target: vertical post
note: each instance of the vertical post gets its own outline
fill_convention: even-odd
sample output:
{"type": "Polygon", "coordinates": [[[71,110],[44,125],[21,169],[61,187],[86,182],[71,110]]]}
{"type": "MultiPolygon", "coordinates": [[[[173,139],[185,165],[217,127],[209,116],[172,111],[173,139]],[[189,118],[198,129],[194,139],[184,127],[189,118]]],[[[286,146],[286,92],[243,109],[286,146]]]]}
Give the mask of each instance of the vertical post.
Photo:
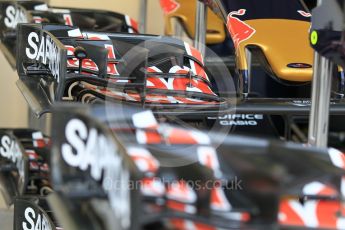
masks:
{"type": "Polygon", "coordinates": [[[140,4],[140,16],[139,14],[140,19],[138,20],[140,20],[139,25],[140,23],[140,32],[145,34],[147,31],[147,19],[148,3],[147,1],[149,0],[139,0],[141,1],[140,4]]]}
{"type": "Polygon", "coordinates": [[[331,61],[321,56],[315,52],[314,61],[314,71],[312,85],[312,103],[310,115],[309,132],[309,136],[308,140],[309,144],[313,145],[317,147],[327,147],[328,143],[329,113],[331,94],[331,86],[333,69],[333,65],[331,61]]]}
{"type": "Polygon", "coordinates": [[[244,98],[248,98],[249,94],[250,94],[251,86],[252,65],[252,55],[251,51],[247,48],[245,48],[246,59],[247,63],[247,70],[243,73],[244,74],[239,76],[243,78],[241,81],[243,85],[242,86],[242,97],[244,98]]]}
{"type": "Polygon", "coordinates": [[[338,98],[344,98],[345,94],[345,73],[343,69],[342,70],[338,71],[340,70],[337,71],[338,77],[338,81],[339,81],[337,90],[338,90],[337,94],[338,98]]]}
{"type": "Polygon", "coordinates": [[[194,44],[195,48],[199,50],[204,57],[205,57],[206,48],[205,50],[206,43],[207,23],[207,8],[206,4],[202,1],[197,1],[196,17],[195,24],[195,42],[194,44]]]}

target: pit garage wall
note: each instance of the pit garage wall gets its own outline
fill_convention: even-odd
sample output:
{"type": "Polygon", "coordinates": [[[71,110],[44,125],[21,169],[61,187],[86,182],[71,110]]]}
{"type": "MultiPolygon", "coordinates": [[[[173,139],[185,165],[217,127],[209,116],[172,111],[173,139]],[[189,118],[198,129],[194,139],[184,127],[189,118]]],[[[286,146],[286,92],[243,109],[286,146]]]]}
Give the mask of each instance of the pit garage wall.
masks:
{"type": "MultiPolygon", "coordinates": [[[[15,84],[18,77],[15,71],[11,69],[11,68],[5,59],[2,53],[0,51],[0,123],[0,127],[26,127],[27,125],[28,116],[26,103],[23,97],[20,93],[15,84]]],[[[103,9],[121,12],[127,14],[135,19],[139,19],[139,4],[141,0],[50,0],[51,5],[67,7],[91,8],[94,9],[103,9]]],[[[148,8],[148,23],[147,27],[148,33],[155,34],[163,34],[163,14],[159,6],[159,0],[148,0],[149,5],[148,8]]]]}

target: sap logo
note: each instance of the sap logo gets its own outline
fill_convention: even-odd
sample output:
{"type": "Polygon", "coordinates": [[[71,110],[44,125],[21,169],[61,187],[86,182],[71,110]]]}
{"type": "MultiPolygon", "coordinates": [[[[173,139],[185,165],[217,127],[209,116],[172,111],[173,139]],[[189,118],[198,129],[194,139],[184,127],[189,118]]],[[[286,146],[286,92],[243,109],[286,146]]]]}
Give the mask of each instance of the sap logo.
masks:
{"type": "Polygon", "coordinates": [[[60,55],[60,50],[51,37],[47,34],[45,34],[41,37],[36,33],[35,32],[31,32],[28,37],[27,42],[28,40],[28,47],[26,47],[26,55],[29,59],[48,65],[48,67],[52,74],[55,79],[59,82],[60,74],[60,62],[61,64],[60,55]]]}
{"type": "Polygon", "coordinates": [[[11,161],[12,162],[16,165],[19,171],[20,176],[23,178],[24,176],[24,164],[23,155],[21,150],[17,142],[11,139],[9,136],[6,135],[1,138],[0,147],[0,156],[11,161]]]}
{"type": "Polygon", "coordinates": [[[311,101],[309,100],[293,100],[292,103],[297,106],[307,106],[311,105],[311,101]]]}
{"type": "Polygon", "coordinates": [[[220,124],[224,126],[256,126],[258,125],[257,121],[230,121],[222,120],[224,121],[220,121],[220,124]]]}
{"type": "Polygon", "coordinates": [[[43,215],[39,214],[41,213],[36,213],[34,209],[30,207],[29,207],[25,209],[24,215],[25,221],[22,222],[22,226],[23,230],[52,230],[52,228],[49,223],[48,219],[43,215]]]}
{"type": "Polygon", "coordinates": [[[14,163],[18,162],[17,161],[17,158],[21,157],[21,152],[17,143],[10,138],[10,137],[6,135],[1,138],[0,153],[0,155],[5,158],[10,160],[14,163]]]}
{"type": "Polygon", "coordinates": [[[230,114],[223,116],[219,117],[219,119],[223,119],[236,120],[263,120],[264,118],[265,117],[261,114],[230,114]]]}
{"type": "Polygon", "coordinates": [[[130,218],[131,214],[131,204],[129,186],[130,178],[128,169],[125,167],[124,160],[118,152],[118,148],[112,141],[102,134],[99,134],[95,128],[88,129],[84,122],[78,119],[72,119],[67,123],[65,130],[66,139],[68,143],[63,143],[61,147],[62,157],[67,164],[73,167],[78,168],[82,171],[90,170],[91,177],[95,180],[100,182],[104,191],[107,193],[114,215],[118,219],[122,229],[129,229],[131,222],[130,218]]]}
{"type": "Polygon", "coordinates": [[[213,120],[219,120],[219,123],[224,126],[257,126],[259,122],[259,121],[264,119],[264,115],[262,114],[229,114],[227,115],[226,115],[218,117],[208,117],[208,119],[213,120]]]}
{"type": "Polygon", "coordinates": [[[10,28],[15,29],[18,24],[20,23],[24,23],[28,22],[25,11],[14,6],[13,5],[9,5],[6,9],[6,16],[4,20],[4,23],[6,27],[10,28]]]}

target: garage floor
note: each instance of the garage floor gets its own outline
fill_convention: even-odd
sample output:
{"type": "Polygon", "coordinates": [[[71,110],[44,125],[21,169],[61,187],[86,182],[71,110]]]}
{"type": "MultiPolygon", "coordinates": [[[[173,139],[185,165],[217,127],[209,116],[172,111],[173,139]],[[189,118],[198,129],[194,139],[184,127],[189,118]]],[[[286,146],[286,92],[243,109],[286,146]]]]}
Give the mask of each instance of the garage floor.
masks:
{"type": "Polygon", "coordinates": [[[12,230],[13,228],[13,211],[5,210],[0,209],[0,221],[1,229],[4,230],[12,230]]]}
{"type": "Polygon", "coordinates": [[[7,209],[4,202],[2,198],[2,196],[0,196],[0,229],[3,230],[13,230],[13,210],[11,209],[7,209]]]}

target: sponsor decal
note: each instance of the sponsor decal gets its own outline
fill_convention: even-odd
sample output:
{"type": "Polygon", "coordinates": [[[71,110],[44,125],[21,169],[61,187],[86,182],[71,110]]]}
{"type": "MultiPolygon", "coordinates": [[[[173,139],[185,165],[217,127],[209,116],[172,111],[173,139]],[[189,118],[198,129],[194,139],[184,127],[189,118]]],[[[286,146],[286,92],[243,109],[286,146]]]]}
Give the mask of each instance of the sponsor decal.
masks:
{"type": "MultiPolygon", "coordinates": [[[[332,148],[330,148],[328,152],[329,152],[329,154],[331,161],[333,164],[335,166],[345,170],[345,157],[344,153],[343,153],[336,149],[332,148]]],[[[341,182],[340,189],[342,196],[345,196],[345,176],[343,176],[341,182]]]]}
{"type": "Polygon", "coordinates": [[[196,207],[193,205],[188,204],[179,202],[177,201],[172,200],[168,200],[166,203],[166,204],[168,208],[178,212],[186,213],[191,214],[196,214],[196,207]]]}
{"type": "Polygon", "coordinates": [[[129,186],[130,173],[128,171],[124,166],[124,160],[118,152],[117,146],[108,138],[93,128],[88,129],[87,125],[82,121],[78,119],[72,119],[66,124],[65,132],[67,143],[63,143],[61,147],[62,158],[69,166],[77,168],[83,171],[90,170],[90,174],[93,179],[101,183],[103,189],[107,194],[114,214],[119,221],[122,228],[127,230],[131,224],[131,204],[129,186]]]}
{"type": "Polygon", "coordinates": [[[14,209],[14,230],[55,230],[60,229],[55,227],[50,218],[45,211],[34,202],[24,199],[18,198],[15,200],[14,209]]]}
{"type": "Polygon", "coordinates": [[[30,207],[27,207],[24,212],[24,221],[22,221],[22,226],[23,230],[53,230],[52,226],[51,226],[49,221],[45,215],[30,207]]]}
{"type": "Polygon", "coordinates": [[[180,8],[180,4],[175,0],[160,0],[160,4],[162,9],[165,14],[169,14],[173,13],[179,9],[180,8]]]}
{"type": "Polygon", "coordinates": [[[312,65],[304,63],[291,63],[287,65],[287,67],[292,68],[304,69],[307,68],[312,68],[312,65]]]}
{"type": "Polygon", "coordinates": [[[227,27],[230,34],[234,43],[236,49],[240,44],[240,43],[251,38],[256,32],[256,30],[249,25],[247,23],[236,17],[234,17],[235,15],[240,16],[241,16],[245,15],[246,11],[246,9],[241,9],[237,11],[230,12],[227,19],[227,27]]]}
{"type": "Polygon", "coordinates": [[[73,29],[68,31],[68,35],[69,37],[78,38],[83,38],[83,36],[79,28],[77,29],[73,29]]]}
{"type": "Polygon", "coordinates": [[[170,184],[169,185],[166,192],[166,195],[168,199],[184,203],[192,204],[196,202],[197,198],[196,192],[189,186],[189,184],[182,180],[180,181],[176,181],[170,184]]]}
{"type": "MultiPolygon", "coordinates": [[[[119,74],[119,72],[118,71],[115,63],[109,63],[107,67],[107,72],[109,75],[118,76],[119,74]]],[[[116,54],[115,56],[114,46],[109,44],[106,44],[104,45],[105,47],[108,51],[108,59],[112,60],[116,60],[116,54]]]]}
{"type": "Polygon", "coordinates": [[[230,114],[226,115],[218,117],[208,117],[209,120],[219,120],[219,123],[223,126],[256,126],[258,125],[260,121],[264,119],[264,115],[262,114],[230,114]]]}
{"type": "Polygon", "coordinates": [[[21,180],[25,180],[23,178],[25,177],[24,172],[24,161],[23,154],[17,142],[9,136],[5,135],[1,137],[0,142],[0,155],[1,157],[11,161],[11,162],[15,164],[18,170],[21,180]]]}
{"type": "Polygon", "coordinates": [[[203,146],[205,147],[200,147],[197,149],[198,157],[199,162],[203,165],[213,170],[215,176],[219,179],[222,175],[220,168],[220,165],[216,150],[215,149],[214,147],[210,146],[203,146]]]}
{"type": "MultiPolygon", "coordinates": [[[[94,71],[98,71],[99,70],[97,64],[93,61],[91,59],[87,58],[88,59],[84,59],[82,63],[82,68],[85,69],[94,71]]],[[[79,60],[76,58],[68,58],[67,63],[67,67],[71,67],[78,68],[79,66],[79,60]]],[[[67,45],[65,45],[65,47],[67,50],[67,55],[70,56],[74,56],[75,47],[67,45]]]]}
{"type": "MultiPolygon", "coordinates": [[[[185,66],[182,68],[179,66],[174,66],[170,68],[169,73],[174,74],[183,74],[187,77],[171,78],[167,79],[163,77],[156,76],[148,77],[147,82],[147,88],[158,89],[171,90],[175,90],[191,92],[197,92],[206,94],[215,95],[215,94],[208,85],[204,82],[195,78],[190,79],[187,74],[193,74],[192,70],[189,67],[185,66]]],[[[199,103],[203,101],[201,100],[194,99],[188,98],[166,96],[166,100],[172,103],[199,103]]],[[[148,68],[147,69],[148,73],[163,73],[157,66],[153,66],[148,68]]]]}
{"type": "Polygon", "coordinates": [[[49,9],[47,4],[42,4],[34,6],[34,9],[38,11],[48,11],[49,9]]]}
{"type": "Polygon", "coordinates": [[[302,107],[306,106],[310,106],[311,105],[311,101],[309,100],[293,100],[291,103],[294,105],[302,107]]]}
{"type": "Polygon", "coordinates": [[[304,11],[302,10],[298,10],[297,12],[301,15],[305,17],[309,17],[307,18],[312,17],[312,14],[304,11]]]}
{"type": "MultiPolygon", "coordinates": [[[[325,200],[306,200],[303,204],[297,200],[290,200],[286,199],[281,202],[280,207],[279,220],[282,225],[301,226],[313,228],[332,229],[344,229],[345,223],[345,208],[341,201],[323,199],[325,200]]],[[[340,184],[340,194],[338,190],[325,184],[315,181],[304,186],[303,191],[304,195],[313,196],[336,197],[340,195],[344,196],[345,192],[345,178],[343,177],[340,184]]],[[[337,167],[345,169],[345,155],[341,152],[333,148],[328,150],[330,161],[337,167]]]]}
{"type": "Polygon", "coordinates": [[[25,150],[26,155],[28,156],[29,160],[31,160],[34,161],[32,160],[38,161],[39,159],[39,155],[33,150],[25,150]]]}
{"type": "Polygon", "coordinates": [[[128,30],[129,33],[136,33],[134,32],[139,31],[139,26],[138,22],[133,19],[127,15],[125,15],[125,20],[128,27],[129,27],[128,30]]]}
{"type": "Polygon", "coordinates": [[[60,55],[60,49],[53,40],[48,34],[44,34],[41,36],[35,32],[31,32],[28,36],[27,41],[28,43],[26,49],[26,54],[27,58],[31,59],[44,64],[44,65],[48,65],[49,70],[50,70],[52,75],[57,82],[59,82],[60,76],[60,62],[61,64],[60,55]]]}
{"type": "Polygon", "coordinates": [[[23,9],[13,6],[15,5],[10,5],[6,8],[5,12],[5,16],[4,21],[5,26],[9,28],[15,29],[19,23],[27,23],[28,21],[26,17],[26,13],[23,9]]]}
{"type": "Polygon", "coordinates": [[[63,14],[63,17],[65,21],[65,25],[72,26],[73,26],[73,23],[72,18],[70,14],[63,14]]]}
{"type": "MultiPolygon", "coordinates": [[[[208,75],[206,73],[203,67],[196,62],[192,60],[188,61],[190,62],[191,69],[194,74],[203,78],[209,81],[208,75]]],[[[204,59],[202,55],[197,49],[185,42],[184,44],[187,54],[195,58],[199,61],[204,65],[204,59]]]]}
{"type": "Polygon", "coordinates": [[[33,22],[37,24],[38,24],[42,23],[44,19],[42,17],[38,16],[33,16],[33,22]]]}
{"type": "Polygon", "coordinates": [[[132,159],[135,163],[140,171],[154,175],[158,170],[160,166],[159,162],[158,161],[147,149],[136,147],[129,147],[127,150],[132,159]]]}
{"type": "Polygon", "coordinates": [[[132,119],[134,126],[139,129],[156,128],[158,127],[158,123],[152,111],[143,111],[145,112],[141,112],[133,114],[132,119]]]}
{"type": "Polygon", "coordinates": [[[64,9],[54,8],[50,8],[49,10],[54,13],[63,14],[69,14],[71,11],[68,9],[64,9]]]}
{"type": "Polygon", "coordinates": [[[41,148],[42,148],[46,147],[47,143],[44,137],[42,132],[34,132],[33,134],[32,132],[33,143],[34,147],[41,148]]]}
{"type": "Polygon", "coordinates": [[[222,187],[216,187],[212,189],[211,194],[211,209],[217,211],[223,212],[227,212],[231,211],[232,208],[230,203],[227,198],[222,187]]]}
{"type": "MultiPolygon", "coordinates": [[[[94,71],[96,72],[100,70],[99,69],[96,63],[91,59],[88,58],[83,60],[82,67],[84,69],[94,71]]],[[[114,76],[118,76],[119,74],[118,69],[117,71],[116,63],[108,63],[107,68],[107,74],[114,76]]],[[[109,44],[105,44],[104,46],[108,51],[108,59],[113,60],[117,59],[116,58],[115,52],[114,50],[114,46],[109,44]]],[[[79,66],[79,60],[76,58],[69,58],[67,61],[67,66],[69,67],[78,68],[79,66]]],[[[67,45],[65,45],[67,52],[68,56],[74,56],[75,47],[67,45]]]]}
{"type": "MultiPolygon", "coordinates": [[[[198,155],[199,162],[213,171],[215,177],[217,178],[221,178],[222,174],[221,170],[220,169],[220,165],[216,150],[215,151],[214,147],[208,146],[204,146],[206,147],[199,147],[197,151],[198,155]]],[[[210,205],[212,210],[219,211],[227,212],[231,211],[231,205],[226,196],[222,187],[220,186],[216,186],[212,188],[211,195],[210,205]]],[[[219,185],[221,185],[221,183],[219,180],[219,185]]]]}
{"type": "Polygon", "coordinates": [[[163,197],[166,191],[165,186],[162,181],[158,178],[144,178],[142,181],[141,190],[142,194],[146,196],[155,197],[163,197]]]}
{"type": "Polygon", "coordinates": [[[104,34],[95,33],[91,33],[87,32],[88,33],[82,33],[83,37],[88,40],[94,40],[99,41],[103,40],[105,41],[109,41],[112,39],[108,38],[110,37],[104,34]]]}
{"type": "Polygon", "coordinates": [[[157,144],[161,143],[178,144],[185,144],[189,145],[202,144],[209,145],[210,141],[209,137],[205,134],[201,132],[197,131],[191,131],[164,125],[160,125],[162,126],[157,127],[157,132],[148,131],[142,130],[137,130],[136,133],[137,142],[141,144],[157,144]]]}
{"type": "MultiPolygon", "coordinates": [[[[288,226],[301,226],[309,228],[334,229],[343,229],[345,222],[344,213],[345,215],[345,210],[343,206],[340,201],[332,200],[308,200],[302,203],[298,200],[294,200],[284,199],[280,204],[279,221],[281,225],[288,226]]],[[[314,182],[305,186],[304,191],[308,193],[308,195],[323,196],[328,196],[332,195],[337,192],[332,188],[318,182],[314,182]]]]}

